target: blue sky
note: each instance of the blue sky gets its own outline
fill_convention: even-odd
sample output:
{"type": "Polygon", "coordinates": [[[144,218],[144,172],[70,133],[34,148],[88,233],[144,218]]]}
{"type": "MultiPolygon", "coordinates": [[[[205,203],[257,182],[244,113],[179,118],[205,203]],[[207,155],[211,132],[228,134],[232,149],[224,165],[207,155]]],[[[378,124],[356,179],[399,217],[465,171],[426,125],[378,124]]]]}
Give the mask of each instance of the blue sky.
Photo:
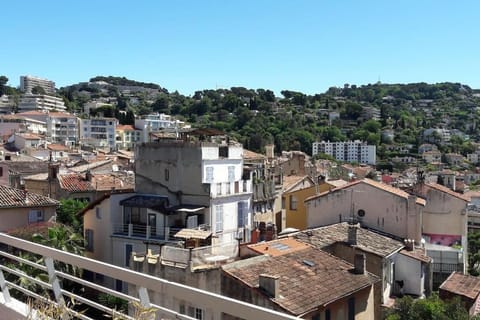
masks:
{"type": "Polygon", "coordinates": [[[0,24],[0,74],[8,77],[11,86],[18,86],[20,75],[30,74],[54,80],[59,87],[87,80],[95,75],[109,75],[122,76],[141,81],[157,83],[171,91],[177,90],[184,94],[192,94],[195,90],[237,86],[271,89],[278,93],[283,89],[296,90],[311,94],[323,92],[332,86],[342,86],[346,83],[361,85],[380,81],[384,83],[437,82],[460,82],[480,89],[480,2],[438,0],[366,1],[284,1],[272,0],[210,1],[206,0],[190,1],[126,1],[118,0],[48,1],[2,1],[0,24]]]}

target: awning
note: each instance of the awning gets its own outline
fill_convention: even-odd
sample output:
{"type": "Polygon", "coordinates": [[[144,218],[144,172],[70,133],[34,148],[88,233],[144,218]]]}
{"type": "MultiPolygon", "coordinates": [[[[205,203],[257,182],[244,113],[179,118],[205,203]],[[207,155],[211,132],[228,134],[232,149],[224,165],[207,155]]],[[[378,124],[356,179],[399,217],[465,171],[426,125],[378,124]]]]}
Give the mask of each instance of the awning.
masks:
{"type": "Polygon", "coordinates": [[[172,212],[180,212],[195,213],[205,209],[205,206],[193,205],[176,205],[178,206],[174,206],[167,208],[167,211],[172,212]]]}
{"type": "Polygon", "coordinates": [[[182,229],[173,236],[177,238],[190,239],[199,239],[204,240],[211,236],[212,232],[211,231],[207,231],[195,229],[190,229],[184,228],[186,229],[182,229]]]}

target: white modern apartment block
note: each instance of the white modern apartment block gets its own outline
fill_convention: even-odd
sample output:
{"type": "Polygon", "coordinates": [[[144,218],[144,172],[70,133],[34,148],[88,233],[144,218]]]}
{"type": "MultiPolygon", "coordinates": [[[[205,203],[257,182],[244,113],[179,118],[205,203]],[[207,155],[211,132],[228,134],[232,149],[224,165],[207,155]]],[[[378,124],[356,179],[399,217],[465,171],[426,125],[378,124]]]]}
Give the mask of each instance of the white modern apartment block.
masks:
{"type": "Polygon", "coordinates": [[[46,119],[47,127],[47,141],[54,143],[58,143],[70,146],[74,145],[78,143],[78,121],[76,117],[68,113],[60,112],[49,112],[46,119]]]}
{"type": "Polygon", "coordinates": [[[142,130],[142,142],[149,142],[149,132],[156,132],[160,131],[164,129],[168,129],[183,128],[186,124],[182,121],[174,119],[173,117],[169,115],[156,113],[157,114],[150,114],[138,119],[135,119],[135,128],[142,130]]]}
{"type": "Polygon", "coordinates": [[[20,76],[20,90],[28,94],[31,94],[34,87],[40,87],[48,94],[54,94],[55,92],[55,82],[54,82],[50,80],[32,76],[26,75],[28,76],[20,76]]]}
{"type": "Polygon", "coordinates": [[[376,145],[367,145],[367,143],[356,140],[355,141],[339,142],[321,141],[323,142],[314,142],[312,148],[312,154],[313,156],[319,153],[323,153],[334,157],[336,160],[348,162],[355,162],[374,165],[376,164],[376,145]]]}
{"type": "Polygon", "coordinates": [[[36,94],[24,94],[20,99],[18,107],[19,112],[38,110],[53,111],[65,111],[66,107],[62,98],[57,97],[48,95],[36,94]]]}
{"type": "Polygon", "coordinates": [[[85,145],[88,145],[96,147],[108,147],[114,150],[115,146],[115,132],[118,120],[114,118],[107,118],[97,117],[99,118],[84,119],[80,119],[80,142],[85,145]]]}

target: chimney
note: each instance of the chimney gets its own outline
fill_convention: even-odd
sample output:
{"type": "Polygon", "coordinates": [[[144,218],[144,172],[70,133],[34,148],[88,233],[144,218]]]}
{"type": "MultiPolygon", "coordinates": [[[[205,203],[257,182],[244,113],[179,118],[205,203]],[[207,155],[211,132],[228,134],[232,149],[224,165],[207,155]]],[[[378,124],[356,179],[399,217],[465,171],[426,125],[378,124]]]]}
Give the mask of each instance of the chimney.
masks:
{"type": "Polygon", "coordinates": [[[88,181],[92,181],[92,172],[91,174],[90,170],[87,170],[86,174],[85,175],[85,179],[88,181]]]}
{"type": "Polygon", "coordinates": [[[23,192],[23,196],[25,203],[25,204],[29,204],[28,191],[25,189],[23,189],[22,192],[23,192]]]}
{"type": "Polygon", "coordinates": [[[273,159],[274,157],[274,144],[269,144],[265,146],[266,153],[266,157],[269,159],[273,159]]]}
{"type": "Polygon", "coordinates": [[[361,253],[356,253],[354,259],[354,273],[357,274],[365,274],[366,268],[366,259],[365,254],[361,253]]]}
{"type": "Polygon", "coordinates": [[[271,297],[276,298],[280,297],[279,296],[279,292],[280,278],[279,276],[274,276],[266,274],[260,274],[259,277],[259,288],[268,293],[271,297]]]}
{"type": "Polygon", "coordinates": [[[408,251],[413,251],[414,247],[415,241],[414,239],[405,239],[404,241],[405,245],[405,249],[408,251]]]}
{"type": "Polygon", "coordinates": [[[357,230],[359,226],[358,224],[349,224],[348,227],[348,244],[352,245],[356,245],[357,243],[357,230]]]}

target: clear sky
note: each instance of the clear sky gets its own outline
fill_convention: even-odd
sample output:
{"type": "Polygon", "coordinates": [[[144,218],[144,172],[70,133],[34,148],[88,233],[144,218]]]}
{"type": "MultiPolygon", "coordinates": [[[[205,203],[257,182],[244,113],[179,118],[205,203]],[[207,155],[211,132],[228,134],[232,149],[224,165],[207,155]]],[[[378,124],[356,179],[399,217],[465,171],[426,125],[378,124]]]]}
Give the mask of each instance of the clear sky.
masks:
{"type": "Polygon", "coordinates": [[[414,0],[345,1],[232,0],[151,1],[95,0],[25,0],[21,1],[2,1],[0,5],[0,74],[8,77],[11,86],[19,86],[19,75],[34,75],[54,80],[58,87],[85,81],[96,75],[110,75],[121,76],[140,81],[157,83],[171,91],[177,90],[184,94],[192,94],[195,90],[237,86],[271,89],[278,93],[283,89],[296,90],[311,94],[323,92],[331,86],[342,86],[346,83],[359,85],[378,82],[389,83],[427,82],[432,83],[448,81],[465,83],[473,88],[480,88],[480,1],[414,0]]]}

